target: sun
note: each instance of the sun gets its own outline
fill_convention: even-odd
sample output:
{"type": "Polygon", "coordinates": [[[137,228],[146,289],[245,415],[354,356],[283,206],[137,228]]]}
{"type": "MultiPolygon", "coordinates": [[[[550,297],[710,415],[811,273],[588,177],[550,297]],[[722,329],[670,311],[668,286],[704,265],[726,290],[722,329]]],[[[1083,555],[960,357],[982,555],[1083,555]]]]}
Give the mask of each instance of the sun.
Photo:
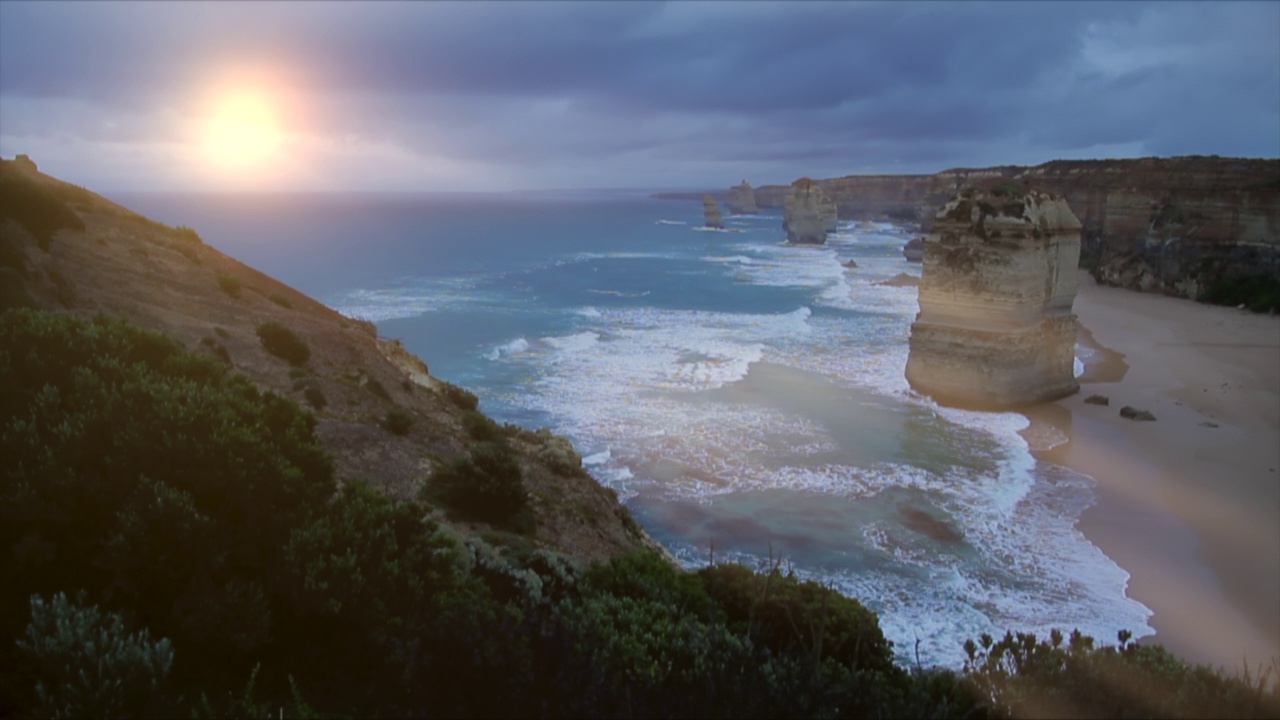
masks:
{"type": "Polygon", "coordinates": [[[248,170],[266,164],[276,153],[283,139],[274,109],[266,97],[252,92],[232,92],[218,99],[214,104],[213,111],[206,121],[203,133],[203,148],[208,161],[219,168],[237,170],[248,170]]]}

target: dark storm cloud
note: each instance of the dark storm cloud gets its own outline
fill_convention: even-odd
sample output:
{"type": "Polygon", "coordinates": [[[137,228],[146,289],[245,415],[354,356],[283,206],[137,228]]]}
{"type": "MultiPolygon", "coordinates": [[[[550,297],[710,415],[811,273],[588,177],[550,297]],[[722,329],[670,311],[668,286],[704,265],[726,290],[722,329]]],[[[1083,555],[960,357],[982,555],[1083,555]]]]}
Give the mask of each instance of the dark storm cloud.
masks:
{"type": "Polygon", "coordinates": [[[0,139],[57,132],[97,141],[177,132],[173,111],[221,65],[240,63],[274,68],[309,97],[305,125],[316,134],[386,143],[425,156],[506,168],[512,183],[721,184],[729,168],[774,181],[816,172],[929,171],[949,166],[1030,162],[1099,152],[1280,154],[1280,3],[1164,3],[518,3],[90,4],[4,2],[0,8],[0,139]],[[50,107],[99,109],[52,120],[43,117],[50,107]],[[565,173],[567,167],[593,167],[595,175],[565,173]]]}

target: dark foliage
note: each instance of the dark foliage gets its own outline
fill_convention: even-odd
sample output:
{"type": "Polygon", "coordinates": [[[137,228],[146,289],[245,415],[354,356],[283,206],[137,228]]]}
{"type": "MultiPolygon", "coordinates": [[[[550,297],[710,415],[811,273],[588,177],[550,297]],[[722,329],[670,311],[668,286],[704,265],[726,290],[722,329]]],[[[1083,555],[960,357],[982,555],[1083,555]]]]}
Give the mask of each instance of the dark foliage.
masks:
{"type": "Polygon", "coordinates": [[[406,435],[414,423],[413,416],[401,408],[397,407],[392,407],[384,416],[382,420],[382,427],[393,434],[401,436],[406,435]]]}
{"type": "Polygon", "coordinates": [[[368,378],[365,387],[368,391],[384,400],[391,401],[391,396],[384,386],[377,380],[373,378],[368,378]]]}
{"type": "Polygon", "coordinates": [[[305,364],[310,357],[311,353],[308,344],[286,326],[276,321],[268,321],[257,328],[257,333],[264,348],[270,353],[285,360],[291,365],[298,366],[305,364]]]}
{"type": "Polygon", "coordinates": [[[293,304],[284,296],[277,292],[269,293],[268,299],[272,302],[287,309],[291,309],[293,304]]]}
{"type": "Polygon", "coordinates": [[[1219,305],[1236,306],[1242,305],[1255,312],[1280,312],[1280,278],[1268,275],[1256,275],[1252,276],[1231,276],[1215,280],[1198,298],[1201,302],[1219,305]]]}
{"type": "Polygon", "coordinates": [[[11,218],[26,228],[36,239],[41,249],[47,251],[54,233],[63,229],[84,231],[84,224],[79,216],[52,188],[21,175],[7,166],[0,166],[0,221],[11,218]]]}
{"type": "Polygon", "coordinates": [[[476,410],[480,401],[476,395],[462,388],[447,382],[441,382],[441,391],[449,401],[457,407],[464,410],[476,410]]]}
{"type": "Polygon", "coordinates": [[[462,425],[470,437],[476,441],[505,443],[505,436],[501,427],[492,419],[476,410],[465,410],[462,416],[462,425]]]}
{"type": "Polygon", "coordinates": [[[528,508],[528,494],[523,483],[523,475],[518,461],[507,447],[495,443],[481,442],[473,445],[468,455],[460,457],[436,470],[428,480],[426,489],[431,499],[435,499],[464,517],[503,525],[510,524],[528,508]]]}
{"type": "MultiPolygon", "coordinates": [[[[460,545],[421,502],[396,502],[356,481],[336,492],[329,460],[315,442],[312,417],[287,399],[261,392],[211,359],[186,352],[174,340],[105,318],[89,322],[27,311],[8,311],[0,320],[0,556],[0,636],[20,639],[0,646],[0,706],[16,716],[301,717],[1005,717],[1014,715],[1275,717],[1280,709],[1280,684],[1264,678],[1233,678],[1181,663],[1158,647],[1093,648],[1092,640],[1012,636],[971,645],[964,673],[895,667],[873,612],[832,590],[778,571],[759,573],[727,564],[684,573],[653,552],[627,556],[584,570],[568,558],[537,547],[530,537],[496,531],[460,545]]],[[[476,443],[469,454],[433,474],[427,495],[472,518],[517,521],[528,510],[519,463],[505,444],[476,443]]],[[[303,388],[315,382],[304,370],[294,371],[303,388]]]]}
{"type": "Polygon", "coordinates": [[[312,437],[314,421],[284,397],[261,393],[242,377],[227,376],[218,361],[188,353],[173,339],[101,317],[91,323],[64,316],[12,310],[0,317],[0,451],[0,547],[7,549],[0,557],[0,635],[16,635],[30,596],[84,590],[92,601],[118,610],[189,652],[178,657],[174,672],[183,677],[213,677],[269,644],[274,617],[269,582],[291,529],[333,494],[331,463],[312,437]]]}

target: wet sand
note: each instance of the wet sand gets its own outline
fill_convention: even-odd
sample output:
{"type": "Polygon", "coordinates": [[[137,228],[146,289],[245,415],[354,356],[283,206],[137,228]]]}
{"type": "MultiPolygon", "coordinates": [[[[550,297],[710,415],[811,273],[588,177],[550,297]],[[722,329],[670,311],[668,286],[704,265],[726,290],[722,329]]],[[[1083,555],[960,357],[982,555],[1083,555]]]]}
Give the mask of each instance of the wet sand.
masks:
{"type": "Polygon", "coordinates": [[[1050,423],[1071,439],[1041,456],[1092,476],[1098,483],[1099,502],[1082,515],[1077,528],[1131,575],[1128,594],[1150,608],[1156,634],[1143,642],[1160,643],[1184,659],[1234,670],[1280,657],[1280,318],[1096,285],[1083,271],[1074,307],[1081,322],[1080,345],[1091,349],[1078,394],[1027,413],[1033,423],[1050,423]],[[1156,422],[1133,421],[1118,416],[1122,405],[1153,412],[1156,422]],[[1107,407],[1083,402],[1094,393],[1110,398],[1107,407]]]}

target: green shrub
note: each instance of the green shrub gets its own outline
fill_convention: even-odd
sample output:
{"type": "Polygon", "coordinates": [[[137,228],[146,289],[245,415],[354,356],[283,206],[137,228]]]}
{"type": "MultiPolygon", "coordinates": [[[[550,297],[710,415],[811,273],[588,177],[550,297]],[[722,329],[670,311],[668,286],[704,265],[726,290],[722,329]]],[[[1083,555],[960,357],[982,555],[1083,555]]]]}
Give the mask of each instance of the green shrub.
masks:
{"type": "Polygon", "coordinates": [[[392,407],[384,416],[382,422],[382,427],[393,434],[401,436],[406,435],[414,422],[413,417],[406,411],[398,407],[392,407]]]}
{"type": "Polygon", "coordinates": [[[234,298],[239,298],[241,293],[242,283],[238,278],[221,272],[217,277],[217,281],[220,289],[228,295],[234,298]]]}
{"type": "Polygon", "coordinates": [[[754,573],[741,565],[715,564],[698,571],[706,591],[725,613],[730,627],[747,634],[775,653],[783,655],[803,655],[814,653],[810,660],[817,662],[830,658],[846,668],[881,673],[894,673],[898,669],[893,665],[892,643],[884,637],[875,614],[855,600],[813,581],[803,581],[776,569],[763,573],[754,573]]]}
{"type": "MultiPolygon", "coordinates": [[[[302,391],[304,398],[311,407],[316,410],[322,410],[327,404],[327,399],[323,393],[318,380],[303,373],[297,377],[292,386],[293,391],[302,391]]],[[[294,373],[298,368],[291,368],[290,377],[295,377],[294,373]]]]}
{"type": "Polygon", "coordinates": [[[40,248],[47,252],[52,238],[57,231],[65,229],[83,231],[84,223],[77,213],[60,198],[56,192],[48,186],[23,176],[12,170],[6,165],[0,166],[0,221],[10,217],[26,228],[35,238],[40,248]]]}
{"type": "Polygon", "coordinates": [[[285,360],[293,366],[301,366],[309,360],[311,353],[308,344],[286,326],[276,321],[268,321],[257,328],[257,333],[264,348],[271,354],[285,360]]]}
{"type": "Polygon", "coordinates": [[[517,460],[507,447],[493,443],[481,442],[473,445],[468,456],[458,458],[435,471],[428,480],[426,488],[429,497],[438,500],[464,517],[499,524],[510,523],[528,507],[528,494],[524,486],[522,472],[517,460]]]}
{"type": "Polygon", "coordinates": [[[134,633],[127,632],[120,616],[114,613],[101,613],[97,607],[69,602],[63,593],[56,593],[50,602],[33,595],[30,600],[31,619],[17,644],[37,676],[35,714],[46,717],[129,717],[155,713],[160,710],[163,689],[174,659],[174,651],[167,638],[152,642],[147,629],[134,633]]]}
{"type": "Polygon", "coordinates": [[[312,408],[318,411],[323,409],[327,404],[327,399],[319,387],[315,385],[307,387],[304,391],[304,398],[312,408]]]}
{"type": "Polygon", "coordinates": [[[201,344],[209,348],[211,352],[225,364],[229,366],[232,364],[231,358],[229,352],[223,344],[219,342],[211,336],[207,336],[201,339],[201,344]]]}
{"type": "Polygon", "coordinates": [[[1280,311],[1280,278],[1268,275],[1256,275],[1252,276],[1232,276],[1220,278],[1214,281],[1200,295],[1197,299],[1202,302],[1219,305],[1236,306],[1243,305],[1254,312],[1280,311]]]}
{"type": "Polygon", "coordinates": [[[287,309],[292,309],[292,303],[285,297],[276,291],[269,294],[268,299],[272,302],[287,309]]]}
{"type": "MultiPolygon", "coordinates": [[[[101,316],[90,323],[66,315],[17,310],[0,315],[0,434],[0,544],[5,549],[4,582],[0,584],[0,636],[16,637],[30,595],[84,589],[90,601],[144,620],[148,629],[182,649],[174,661],[174,676],[219,678],[226,670],[247,674],[249,660],[281,637],[279,603],[272,599],[272,580],[290,532],[333,498],[332,462],[314,438],[314,419],[290,400],[258,390],[242,376],[230,376],[216,360],[189,352],[173,339],[101,316]]],[[[0,679],[13,676],[12,654],[0,651],[0,679]]]]}
{"type": "Polygon", "coordinates": [[[1270,671],[1257,676],[1229,677],[1206,666],[1190,666],[1159,646],[1147,646],[1130,642],[1130,632],[1118,632],[1118,646],[1095,648],[1094,639],[1073,630],[1064,646],[1064,635],[1056,629],[1043,641],[1028,633],[1007,633],[998,641],[985,634],[978,643],[967,641],[964,679],[976,698],[1003,716],[1104,718],[1153,717],[1185,718],[1216,717],[1248,718],[1280,716],[1280,679],[1269,673],[1278,669],[1273,661],[1270,671]]]}
{"type": "Polygon", "coordinates": [[[445,382],[440,383],[441,391],[449,401],[459,408],[465,410],[477,410],[480,399],[474,394],[458,386],[445,382]]]}
{"type": "Polygon", "coordinates": [[[477,410],[465,410],[462,415],[462,426],[472,439],[484,442],[505,442],[505,436],[500,426],[490,418],[477,410]]]}

